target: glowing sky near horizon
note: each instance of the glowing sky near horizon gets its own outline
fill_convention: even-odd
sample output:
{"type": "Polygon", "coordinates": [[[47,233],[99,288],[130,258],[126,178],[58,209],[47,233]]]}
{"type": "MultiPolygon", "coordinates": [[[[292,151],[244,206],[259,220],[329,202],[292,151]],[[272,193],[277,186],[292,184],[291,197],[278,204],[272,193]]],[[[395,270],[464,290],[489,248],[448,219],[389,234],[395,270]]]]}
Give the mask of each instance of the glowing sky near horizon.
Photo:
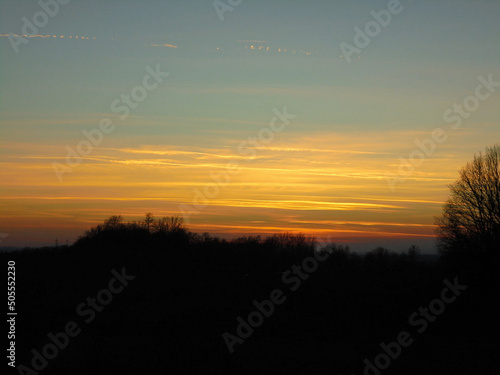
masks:
{"type": "Polygon", "coordinates": [[[500,140],[500,88],[483,100],[457,130],[443,120],[444,112],[474,93],[481,76],[500,81],[500,1],[401,1],[402,12],[393,16],[389,24],[348,64],[339,46],[343,42],[354,44],[354,26],[362,28],[373,18],[369,12],[387,9],[388,1],[244,1],[220,20],[210,1],[129,1],[69,2],[15,53],[9,40],[9,33],[22,35],[22,16],[30,19],[41,9],[36,2],[7,0],[0,3],[0,165],[1,169],[0,228],[2,246],[35,246],[75,240],[85,230],[112,215],[122,214],[127,220],[138,220],[148,211],[159,217],[180,214],[180,205],[192,205],[194,197],[227,168],[228,163],[237,163],[241,170],[191,217],[188,226],[192,231],[231,236],[297,231],[346,243],[393,244],[431,246],[434,234],[433,217],[438,214],[460,167],[480,151],[500,140]],[[97,129],[102,118],[110,118],[116,128],[59,182],[51,163],[65,163],[67,145],[75,150],[85,131],[97,129]],[[441,127],[448,138],[392,191],[385,177],[397,173],[400,160],[416,149],[415,141],[430,138],[433,129],[441,127]],[[110,109],[113,102],[142,83],[148,68],[158,66],[170,75],[123,119],[110,109]],[[284,106],[295,118],[268,143],[250,146],[242,154],[240,144],[258,135],[284,106]]]}

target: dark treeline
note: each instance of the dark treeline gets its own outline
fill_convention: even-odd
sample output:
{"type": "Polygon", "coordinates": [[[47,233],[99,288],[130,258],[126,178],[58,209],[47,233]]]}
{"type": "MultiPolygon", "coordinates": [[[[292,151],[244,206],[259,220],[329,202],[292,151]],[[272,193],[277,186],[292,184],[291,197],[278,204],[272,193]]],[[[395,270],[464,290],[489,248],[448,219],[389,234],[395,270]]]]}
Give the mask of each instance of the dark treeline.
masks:
{"type": "Polygon", "coordinates": [[[301,234],[284,233],[264,238],[251,236],[230,240],[190,232],[179,217],[155,218],[149,214],[141,221],[126,224],[121,216],[114,216],[84,233],[71,247],[35,249],[0,255],[5,262],[12,259],[16,262],[19,321],[17,328],[17,363],[30,367],[34,349],[40,351],[49,341],[47,334],[63,330],[68,321],[76,321],[82,330],[40,373],[114,373],[151,371],[157,373],[281,373],[285,372],[345,374],[420,374],[493,374],[498,367],[498,341],[491,324],[499,313],[495,301],[498,294],[497,265],[471,262],[468,267],[447,257],[433,262],[427,261],[415,247],[394,252],[379,247],[362,256],[350,251],[346,245],[330,244],[320,247],[314,239],[301,234]],[[238,335],[239,317],[245,321],[256,308],[254,303],[270,299],[270,292],[280,289],[287,300],[273,308],[273,312],[242,341],[233,345],[234,353],[230,353],[222,334],[238,335]],[[95,318],[87,324],[77,308],[89,297],[96,297],[113,276],[111,271],[124,269],[135,278],[106,305],[95,309],[95,318]],[[410,324],[409,317],[441,296],[445,278],[453,283],[455,278],[468,288],[441,313],[431,317],[422,333],[416,332],[424,323],[410,324]],[[382,351],[380,344],[394,342],[402,331],[410,332],[414,340],[384,370],[366,369],[365,358],[372,363],[382,351]],[[311,259],[320,259],[314,268],[311,259]]]}
{"type": "Polygon", "coordinates": [[[184,224],[183,219],[175,216],[156,219],[151,213],[147,213],[143,221],[124,222],[122,216],[112,216],[101,225],[91,228],[74,243],[73,248],[88,251],[117,251],[122,254],[126,250],[141,248],[158,252],[167,251],[179,258],[189,257],[192,262],[224,267],[224,272],[237,273],[252,273],[281,272],[317,252],[331,255],[330,263],[346,265],[370,267],[376,265],[394,266],[414,264],[420,256],[420,250],[413,245],[406,251],[397,253],[381,247],[362,255],[351,252],[348,246],[331,243],[322,245],[314,238],[303,234],[281,233],[263,238],[259,236],[245,236],[230,240],[222,239],[206,233],[201,234],[190,232],[184,224]]]}

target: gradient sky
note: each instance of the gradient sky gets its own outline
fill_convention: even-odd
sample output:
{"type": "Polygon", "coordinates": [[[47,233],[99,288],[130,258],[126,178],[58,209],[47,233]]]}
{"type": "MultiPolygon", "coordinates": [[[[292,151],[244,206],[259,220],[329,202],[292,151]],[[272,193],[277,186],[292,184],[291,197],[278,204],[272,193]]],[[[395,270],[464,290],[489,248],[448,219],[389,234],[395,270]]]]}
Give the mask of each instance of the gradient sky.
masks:
{"type": "Polygon", "coordinates": [[[157,217],[180,214],[180,204],[191,205],[194,197],[232,162],[241,169],[189,219],[189,230],[227,236],[297,231],[349,244],[355,250],[383,245],[400,251],[415,243],[428,252],[434,244],[434,219],[448,195],[448,185],[458,177],[458,169],[484,148],[498,142],[500,133],[500,87],[478,106],[457,130],[443,120],[443,113],[475,92],[480,76],[500,82],[500,1],[493,0],[401,1],[402,11],[348,63],[340,48],[342,42],[354,45],[355,26],[362,28],[374,18],[369,12],[387,9],[389,1],[270,1],[244,0],[220,20],[211,1],[69,1],[42,28],[15,52],[7,34],[22,34],[23,16],[30,20],[41,9],[36,1],[0,0],[0,162],[1,166],[0,229],[3,246],[35,246],[74,241],[83,231],[114,214],[136,221],[149,211],[157,217]],[[74,149],[85,138],[81,131],[97,129],[103,117],[112,120],[115,129],[60,181],[53,170],[53,162],[64,164],[68,146],[74,149]],[[424,162],[391,189],[385,176],[398,173],[399,162],[417,148],[414,141],[428,139],[435,128],[443,128],[447,137],[424,162]],[[124,118],[111,110],[111,104],[143,82],[147,66],[157,67],[170,75],[124,118]],[[260,133],[283,107],[297,116],[267,144],[239,146],[260,133]]]}

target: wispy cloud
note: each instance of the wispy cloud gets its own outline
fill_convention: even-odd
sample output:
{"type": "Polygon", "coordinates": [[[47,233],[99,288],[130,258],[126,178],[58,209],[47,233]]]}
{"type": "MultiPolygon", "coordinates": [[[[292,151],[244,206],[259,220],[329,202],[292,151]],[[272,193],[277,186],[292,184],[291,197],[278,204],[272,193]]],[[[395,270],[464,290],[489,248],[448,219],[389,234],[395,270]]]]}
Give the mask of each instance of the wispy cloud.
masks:
{"type": "Polygon", "coordinates": [[[170,44],[164,43],[166,44],[152,44],[149,46],[154,47],[161,47],[174,48],[178,48],[178,46],[170,44]]]}

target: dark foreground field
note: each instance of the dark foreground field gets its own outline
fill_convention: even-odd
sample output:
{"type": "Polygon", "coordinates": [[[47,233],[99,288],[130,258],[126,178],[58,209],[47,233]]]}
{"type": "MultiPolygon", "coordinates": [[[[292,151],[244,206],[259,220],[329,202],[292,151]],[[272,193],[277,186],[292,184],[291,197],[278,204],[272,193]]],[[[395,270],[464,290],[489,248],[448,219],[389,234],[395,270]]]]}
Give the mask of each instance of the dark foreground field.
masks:
{"type": "Polygon", "coordinates": [[[16,262],[16,366],[27,366],[16,370],[2,364],[11,373],[37,374],[188,373],[244,373],[413,374],[498,374],[500,369],[497,323],[498,272],[493,262],[468,261],[460,265],[443,262],[422,262],[416,254],[392,255],[380,249],[363,258],[338,248],[314,267],[314,254],[309,246],[247,240],[231,244],[208,237],[194,239],[176,238],[160,242],[147,236],[137,241],[121,235],[103,242],[80,242],[77,246],[54,249],[42,249],[0,254],[2,267],[7,268],[7,260],[16,262]],[[240,328],[246,339],[237,338],[231,354],[222,334],[236,339],[238,325],[257,309],[253,302],[267,300],[276,288],[274,297],[282,291],[281,304],[266,305],[269,318],[254,312],[255,327],[240,328]],[[467,289],[442,291],[447,287],[445,280],[452,284],[467,285],[467,289]],[[49,333],[60,339],[59,346],[55,352],[49,333]],[[291,268],[294,264],[302,267],[308,256],[307,271],[291,268]],[[73,337],[61,334],[68,325],[73,337]],[[93,308],[87,297],[99,298],[93,308]],[[427,313],[419,307],[431,308],[427,313]],[[386,345],[387,353],[380,347],[386,345]]]}

